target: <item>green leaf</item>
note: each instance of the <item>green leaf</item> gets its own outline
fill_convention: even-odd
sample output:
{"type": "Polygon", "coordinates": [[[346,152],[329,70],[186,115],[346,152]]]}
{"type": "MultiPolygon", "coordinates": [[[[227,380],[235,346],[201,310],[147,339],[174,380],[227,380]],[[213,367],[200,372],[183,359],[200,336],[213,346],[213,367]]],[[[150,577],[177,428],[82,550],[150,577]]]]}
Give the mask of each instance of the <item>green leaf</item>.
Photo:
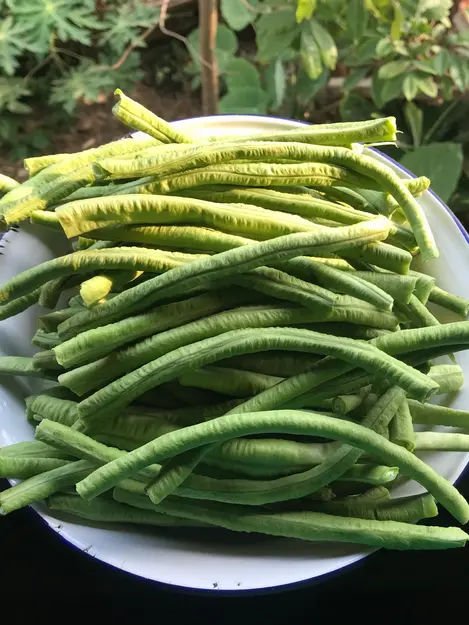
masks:
{"type": "Polygon", "coordinates": [[[29,31],[28,25],[15,23],[11,15],[0,21],[0,66],[3,72],[8,75],[13,75],[19,64],[17,58],[29,46],[25,34],[29,31]]]}
{"type": "Polygon", "coordinates": [[[7,111],[17,114],[24,114],[31,111],[31,107],[23,102],[21,102],[21,98],[31,95],[31,91],[28,87],[24,79],[15,77],[4,77],[0,76],[0,112],[7,111]]]}
{"type": "Polygon", "coordinates": [[[219,106],[220,113],[225,114],[265,114],[267,106],[268,96],[263,90],[246,88],[247,89],[240,89],[229,92],[220,99],[219,106]]]}
{"type": "Polygon", "coordinates": [[[304,19],[308,20],[312,18],[317,4],[316,0],[297,0],[297,5],[295,17],[297,23],[301,23],[304,19]]]}
{"type": "Polygon", "coordinates": [[[401,95],[403,86],[404,79],[404,75],[397,76],[393,78],[384,80],[379,77],[378,74],[374,74],[372,80],[372,98],[378,109],[382,109],[387,103],[401,95]]]}
{"type": "Polygon", "coordinates": [[[279,52],[284,50],[290,47],[293,41],[299,34],[300,28],[296,22],[295,13],[293,9],[288,8],[286,9],[263,14],[259,19],[256,26],[256,40],[258,52],[258,57],[261,62],[267,62],[271,60],[276,60],[279,56],[279,52]]]}
{"type": "Polygon", "coordinates": [[[296,97],[300,105],[305,105],[309,103],[320,90],[326,86],[329,76],[329,70],[324,69],[320,76],[314,80],[309,77],[303,69],[300,69],[298,73],[295,88],[296,97]]]}
{"type": "Polygon", "coordinates": [[[440,21],[444,18],[449,16],[450,10],[453,4],[453,0],[419,0],[416,14],[426,18],[430,21],[435,20],[440,21]]]}
{"type": "Polygon", "coordinates": [[[249,2],[243,2],[243,0],[221,0],[221,13],[223,18],[231,29],[238,31],[242,30],[252,23],[257,19],[259,3],[258,0],[249,0],[249,2]]]}
{"type": "Polygon", "coordinates": [[[438,75],[443,75],[451,66],[451,56],[449,52],[443,47],[433,58],[432,56],[431,62],[435,70],[438,75]]]}
{"type": "Polygon", "coordinates": [[[380,39],[377,43],[375,51],[377,58],[383,58],[393,53],[393,43],[389,38],[385,37],[385,38],[380,39]]]}
{"type": "Polygon", "coordinates": [[[418,74],[414,73],[410,73],[405,76],[403,84],[403,93],[407,101],[411,101],[417,96],[419,89],[419,78],[418,74]]]}
{"type": "Polygon", "coordinates": [[[407,71],[410,66],[410,62],[402,60],[396,60],[385,64],[379,68],[378,73],[379,78],[385,80],[393,78],[402,74],[407,71]]]}
{"type": "Polygon", "coordinates": [[[404,115],[411,131],[412,136],[414,145],[415,148],[419,147],[422,138],[423,124],[423,112],[415,103],[411,102],[406,102],[404,109],[404,115]]]}
{"type": "Polygon", "coordinates": [[[344,122],[354,121],[358,121],[370,119],[372,115],[376,112],[376,109],[372,102],[355,92],[345,94],[343,99],[341,102],[339,107],[341,118],[344,122]]]}
{"type": "Polygon", "coordinates": [[[278,109],[283,103],[286,91],[286,76],[283,64],[281,60],[277,60],[267,68],[266,75],[266,80],[267,92],[269,96],[269,104],[273,109],[278,109]]]}
{"type": "Polygon", "coordinates": [[[301,47],[300,51],[301,55],[302,65],[307,75],[313,80],[317,79],[323,71],[323,66],[319,47],[311,33],[305,30],[301,35],[301,47]]]}
{"type": "Polygon", "coordinates": [[[312,18],[309,22],[305,30],[309,30],[319,49],[322,62],[327,67],[333,70],[336,66],[338,54],[338,51],[334,40],[328,31],[316,20],[312,18]]]}
{"type": "MultiPolygon", "coordinates": [[[[220,25],[217,30],[215,45],[215,55],[217,62],[219,72],[223,74],[227,66],[232,60],[236,53],[238,46],[238,41],[236,35],[226,25],[220,25]]],[[[191,32],[188,38],[189,50],[195,66],[200,70],[200,32],[198,28],[191,32]]]]}
{"type": "Polygon", "coordinates": [[[348,0],[347,17],[346,19],[347,23],[347,30],[354,42],[356,42],[362,39],[366,30],[368,22],[369,13],[366,8],[364,0],[348,0]]]}
{"type": "Polygon", "coordinates": [[[28,25],[28,34],[36,52],[44,54],[48,52],[52,36],[56,36],[61,42],[72,41],[87,46],[92,45],[92,36],[93,30],[101,29],[105,27],[104,23],[99,21],[95,13],[95,4],[87,0],[33,0],[9,0],[8,4],[14,17],[28,25]]]}
{"type": "Polygon", "coordinates": [[[430,77],[424,78],[418,78],[418,87],[420,91],[429,97],[433,98],[437,97],[438,93],[438,87],[434,80],[430,77]]]}
{"type": "Polygon", "coordinates": [[[460,57],[454,54],[451,54],[451,65],[449,71],[451,77],[457,90],[461,92],[465,91],[469,85],[469,64],[467,60],[460,57]]]}
{"type": "Polygon", "coordinates": [[[260,77],[257,68],[250,62],[243,58],[232,58],[225,67],[224,77],[228,90],[252,88],[253,89],[261,89],[260,77]]]}
{"type": "Polygon", "coordinates": [[[430,58],[429,60],[421,61],[414,61],[412,64],[414,69],[419,70],[419,71],[433,75],[437,75],[437,71],[433,65],[432,61],[430,58]]]}
{"type": "Polygon", "coordinates": [[[431,187],[438,196],[445,202],[447,202],[456,188],[462,171],[463,159],[462,147],[458,144],[452,143],[435,143],[420,147],[416,150],[405,155],[400,162],[417,176],[427,176],[431,181],[431,187]]]}
{"type": "Polygon", "coordinates": [[[370,11],[379,22],[386,22],[392,20],[393,10],[393,3],[389,0],[365,0],[365,5],[368,11],[370,11]]]}
{"type": "MultiPolygon", "coordinates": [[[[353,58],[358,60],[356,64],[361,66],[365,63],[372,61],[376,55],[376,48],[380,38],[376,36],[371,37],[366,39],[356,47],[353,51],[353,58]]],[[[348,64],[351,65],[350,60],[352,59],[348,59],[348,64]]]]}
{"type": "Polygon", "coordinates": [[[147,6],[139,2],[126,2],[114,10],[106,12],[104,21],[105,31],[100,39],[101,46],[107,45],[118,54],[121,54],[129,44],[140,46],[146,45],[141,39],[142,29],[147,28],[158,21],[160,13],[159,9],[152,6],[147,6]]]}
{"type": "Polygon", "coordinates": [[[369,69],[368,67],[363,67],[351,72],[345,79],[343,84],[343,88],[345,91],[349,91],[355,87],[363,78],[365,78],[368,73],[369,69]]]}
{"type": "Polygon", "coordinates": [[[144,74],[140,67],[140,55],[136,52],[132,52],[118,70],[112,71],[108,69],[109,59],[101,55],[98,59],[98,63],[90,59],[84,59],[74,68],[53,82],[49,103],[61,105],[67,113],[72,114],[80,101],[91,103],[99,101],[103,95],[110,97],[118,86],[124,90],[132,87],[134,83],[142,79],[144,74]]]}
{"type": "Polygon", "coordinates": [[[392,40],[399,40],[402,32],[402,28],[405,22],[405,17],[400,5],[399,2],[395,2],[394,7],[394,16],[393,20],[391,24],[390,35],[392,40]]]}

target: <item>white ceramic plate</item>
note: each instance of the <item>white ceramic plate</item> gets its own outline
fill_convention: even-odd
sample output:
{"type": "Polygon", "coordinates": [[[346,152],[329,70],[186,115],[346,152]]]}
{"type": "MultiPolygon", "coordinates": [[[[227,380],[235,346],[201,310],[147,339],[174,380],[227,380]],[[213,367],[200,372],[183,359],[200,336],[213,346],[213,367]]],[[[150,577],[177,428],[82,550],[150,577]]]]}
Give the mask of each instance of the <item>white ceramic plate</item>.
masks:
{"type": "MultiPolygon", "coordinates": [[[[100,560],[139,576],[177,586],[208,590],[243,591],[276,587],[319,577],[347,566],[365,557],[371,550],[343,544],[318,544],[259,536],[218,534],[166,531],[160,529],[96,528],[79,523],[58,521],[49,515],[44,507],[36,506],[36,511],[62,538],[100,560]]],[[[469,285],[465,271],[469,264],[469,239],[456,218],[434,194],[425,191],[420,201],[430,220],[440,252],[440,258],[426,265],[425,270],[436,277],[440,286],[464,297],[469,297],[469,285]]],[[[1,241],[3,254],[0,258],[0,283],[27,268],[67,251],[67,243],[42,229],[24,225],[16,232],[11,230],[1,241]]],[[[37,381],[5,377],[0,380],[0,446],[33,439],[33,430],[26,422],[23,398],[38,389],[37,381]]],[[[298,123],[278,119],[247,116],[223,116],[180,121],[174,124],[180,129],[202,135],[252,134],[257,132],[286,130],[302,126],[298,123]]],[[[34,351],[29,342],[36,328],[37,306],[13,318],[0,323],[0,350],[3,355],[30,355],[34,351]]],[[[436,453],[425,457],[441,475],[455,482],[469,460],[467,453],[436,453]]],[[[469,404],[469,385],[453,399],[451,406],[465,409],[469,404]]],[[[420,492],[417,484],[409,482],[397,488],[396,493],[402,495],[420,492]]],[[[376,158],[384,160],[405,179],[410,174],[379,153],[373,152],[376,158]]],[[[458,354],[458,361],[469,378],[469,352],[458,354]]]]}

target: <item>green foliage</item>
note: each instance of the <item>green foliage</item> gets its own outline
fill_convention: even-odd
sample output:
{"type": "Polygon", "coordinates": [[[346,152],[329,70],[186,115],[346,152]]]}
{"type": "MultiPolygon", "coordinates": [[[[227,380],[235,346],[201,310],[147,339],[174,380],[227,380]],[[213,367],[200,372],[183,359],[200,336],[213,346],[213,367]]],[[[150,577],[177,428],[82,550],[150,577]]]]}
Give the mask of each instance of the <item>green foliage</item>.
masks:
{"type": "Polygon", "coordinates": [[[158,23],[159,9],[140,0],[108,0],[104,13],[98,13],[96,0],[7,0],[0,3],[0,139],[12,158],[43,149],[48,139],[48,133],[54,131],[54,124],[49,128],[25,130],[25,124],[21,116],[30,113],[32,105],[39,102],[45,118],[56,120],[61,116],[72,115],[80,102],[93,103],[111,95],[116,86],[129,90],[142,77],[140,49],[146,45],[142,37],[144,30],[158,23]],[[133,50],[121,61],[121,56],[130,44],[133,50]]]}

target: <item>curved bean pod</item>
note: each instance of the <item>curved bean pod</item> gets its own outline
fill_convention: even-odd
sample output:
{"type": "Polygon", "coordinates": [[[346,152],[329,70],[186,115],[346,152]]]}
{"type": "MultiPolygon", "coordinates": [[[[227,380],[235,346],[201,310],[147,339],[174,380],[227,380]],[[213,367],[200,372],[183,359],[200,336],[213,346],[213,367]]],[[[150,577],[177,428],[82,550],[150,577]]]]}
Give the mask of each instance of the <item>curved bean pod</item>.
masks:
{"type": "Polygon", "coordinates": [[[82,331],[103,323],[113,321],[148,308],[162,298],[174,297],[190,288],[211,286],[216,282],[253,269],[317,250],[333,252],[356,243],[363,244],[366,240],[384,238],[389,231],[389,222],[378,219],[356,225],[333,229],[322,228],[318,231],[307,233],[297,233],[226,251],[206,259],[189,264],[147,281],[120,294],[97,309],[79,314],[63,324],[64,338],[69,338],[82,331]]]}
{"type": "Polygon", "coordinates": [[[97,269],[128,269],[146,271],[154,273],[161,273],[188,262],[192,262],[201,258],[202,256],[133,247],[120,247],[108,249],[79,251],[47,261],[23,272],[3,284],[0,288],[0,302],[5,303],[11,300],[24,295],[51,280],[78,273],[87,273],[97,269]]]}
{"type": "Polygon", "coordinates": [[[461,522],[466,523],[469,518],[469,504],[451,484],[418,458],[403,448],[393,444],[378,434],[362,426],[330,417],[313,413],[304,413],[297,411],[267,411],[260,413],[248,413],[219,418],[170,433],[98,469],[77,484],[76,488],[80,495],[86,499],[91,499],[114,486],[121,480],[144,468],[150,464],[203,445],[222,441],[239,436],[263,432],[316,435],[337,439],[357,447],[384,460],[386,464],[398,466],[401,472],[422,484],[425,488],[461,522]]]}
{"type": "Polygon", "coordinates": [[[136,130],[144,132],[148,135],[164,143],[191,143],[192,139],[188,136],[184,135],[175,129],[169,124],[138,103],[127,96],[119,89],[116,89],[114,93],[119,99],[112,109],[113,114],[121,121],[128,126],[136,130]]]}
{"type": "Polygon", "coordinates": [[[348,363],[353,363],[378,377],[385,377],[407,390],[410,395],[423,400],[434,394],[438,385],[426,376],[367,344],[342,337],[338,338],[309,331],[290,328],[261,328],[254,330],[232,331],[184,346],[166,354],[104,387],[79,404],[80,418],[97,419],[111,413],[118,407],[127,405],[134,399],[150,388],[179,377],[187,370],[197,368],[229,356],[272,349],[290,349],[337,356],[348,363]]]}

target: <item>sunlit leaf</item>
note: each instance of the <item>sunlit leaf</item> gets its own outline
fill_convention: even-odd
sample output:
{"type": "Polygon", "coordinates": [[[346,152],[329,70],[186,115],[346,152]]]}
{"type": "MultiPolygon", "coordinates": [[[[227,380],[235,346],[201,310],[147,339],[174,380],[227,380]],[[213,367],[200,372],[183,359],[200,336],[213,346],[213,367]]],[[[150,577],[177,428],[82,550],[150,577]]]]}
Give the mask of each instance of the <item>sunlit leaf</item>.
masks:
{"type": "Polygon", "coordinates": [[[436,143],[423,146],[405,155],[400,162],[417,176],[427,176],[431,181],[431,188],[445,202],[449,200],[456,187],[462,171],[463,159],[462,149],[461,145],[454,143],[436,143]]]}
{"type": "Polygon", "coordinates": [[[297,0],[297,6],[295,15],[297,23],[301,23],[304,19],[308,20],[311,19],[314,12],[316,8],[316,4],[317,4],[316,0],[297,0]]]}

